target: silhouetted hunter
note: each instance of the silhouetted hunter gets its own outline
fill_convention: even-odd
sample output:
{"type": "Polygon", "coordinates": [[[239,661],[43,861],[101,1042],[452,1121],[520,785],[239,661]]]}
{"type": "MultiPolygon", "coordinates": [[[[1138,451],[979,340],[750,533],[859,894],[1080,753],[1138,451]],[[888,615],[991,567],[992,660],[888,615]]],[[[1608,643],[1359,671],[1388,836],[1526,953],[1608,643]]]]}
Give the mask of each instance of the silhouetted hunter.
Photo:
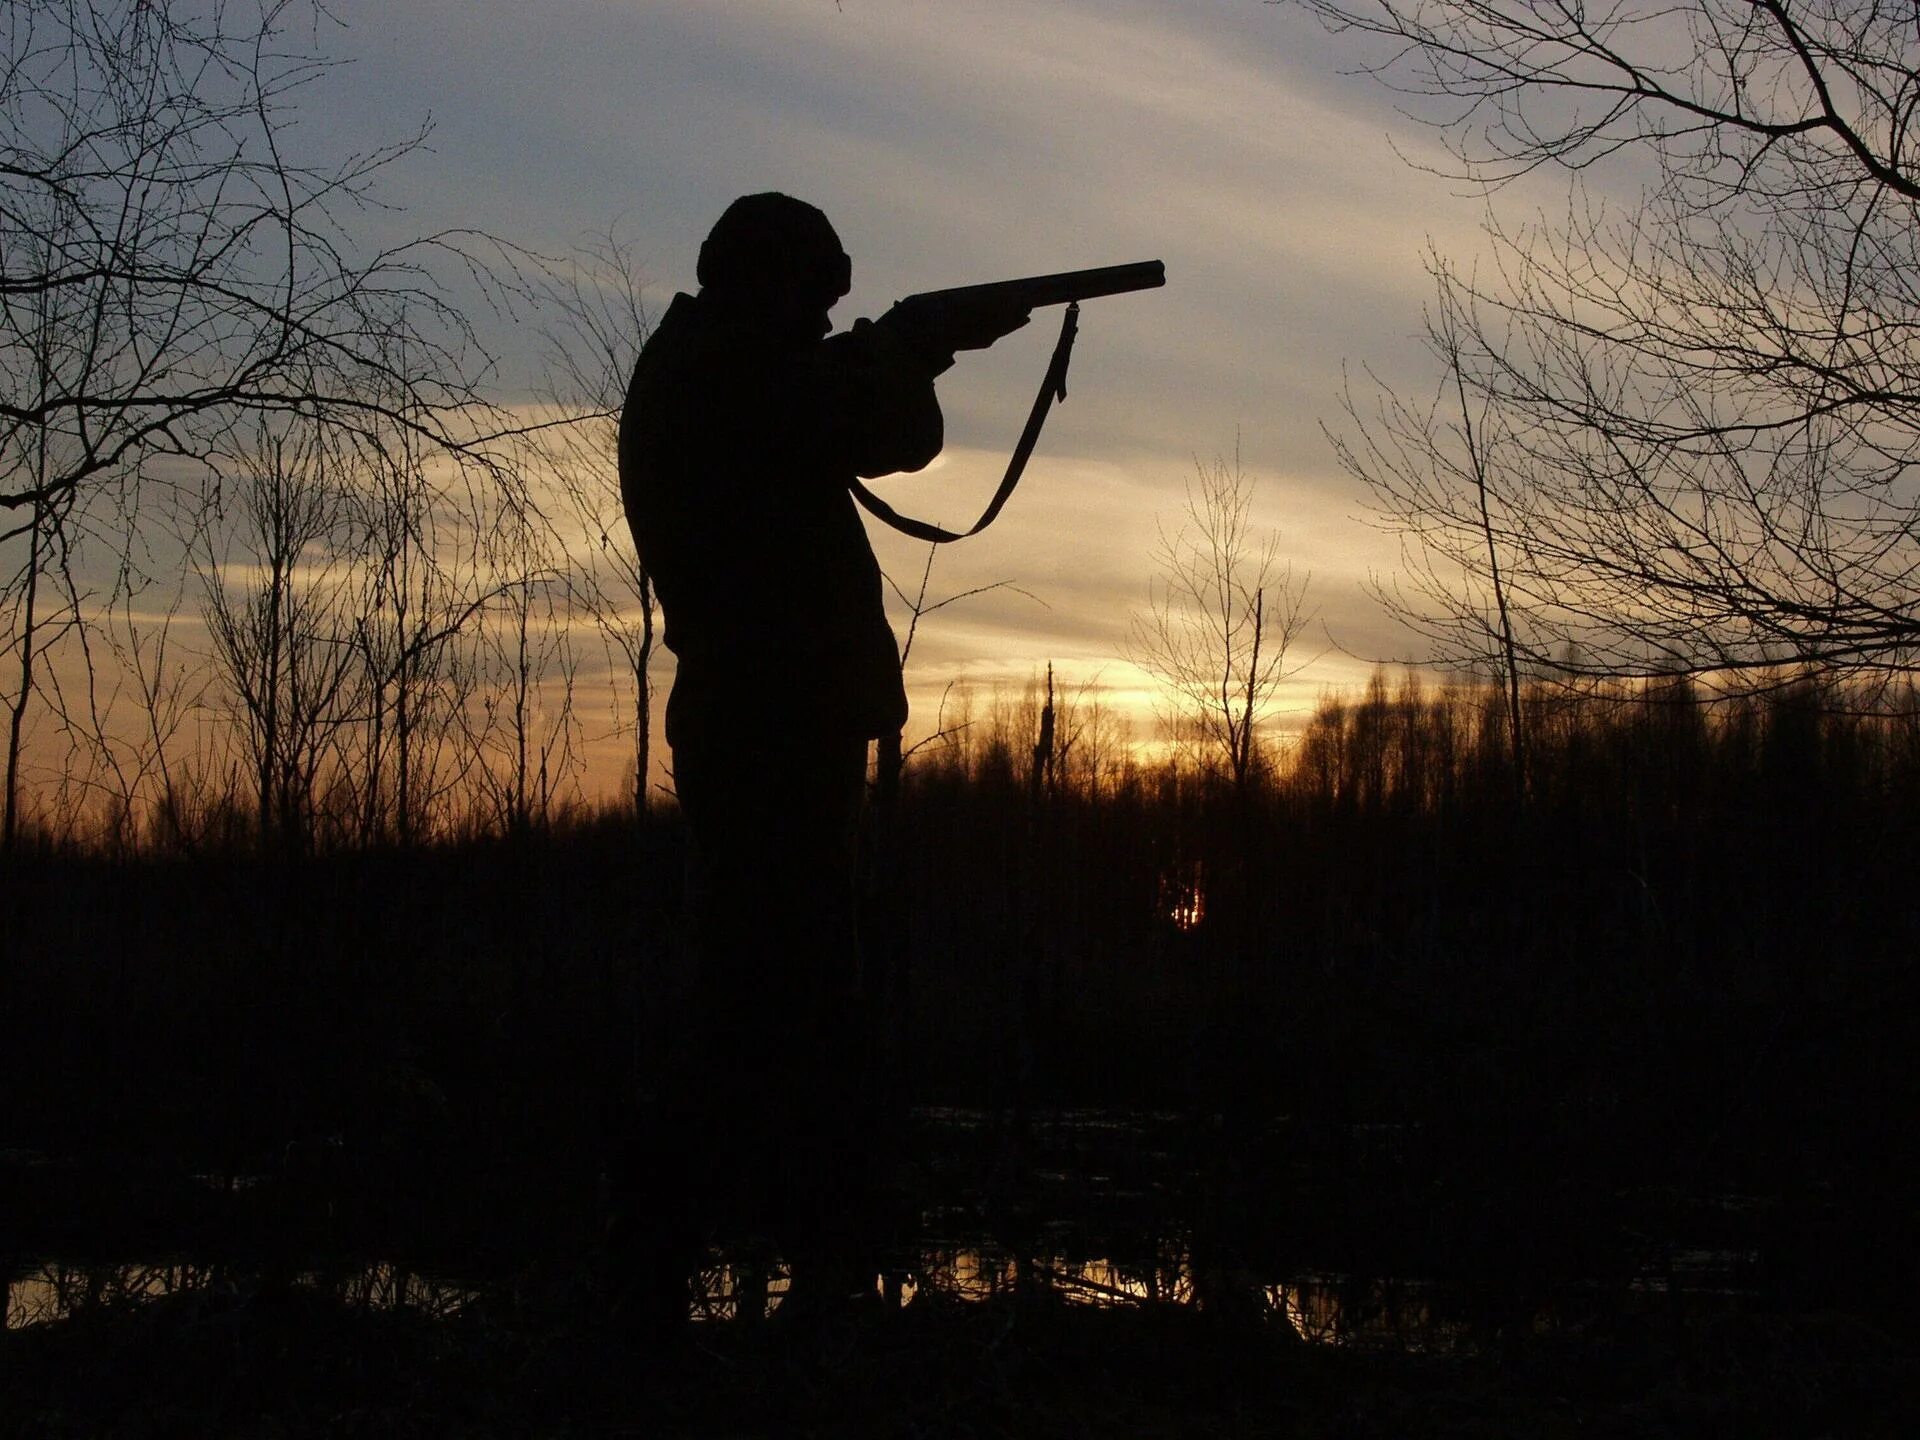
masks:
{"type": "Polygon", "coordinates": [[[620,456],[624,500],[641,557],[653,575],[678,668],[666,711],[676,790],[691,833],[690,894],[699,964],[701,1113],[682,1119],[710,1140],[683,1157],[701,1175],[662,1177],[666,1184],[724,1185],[728,1202],[781,1229],[800,1282],[860,1239],[838,1232],[853,1223],[864,1038],[859,1009],[852,864],[870,740],[901,727],[907,714],[895,642],[884,614],[880,573],[848,487],[853,478],[922,468],[940,451],[944,429],[932,382],[962,347],[986,345],[1026,321],[1025,307],[979,312],[971,328],[934,334],[903,309],[830,338],[829,310],[850,288],[850,262],[823,213],[782,194],[757,194],[733,203],[700,249],[698,296],[677,295],[638,359],[622,416],[620,456]]]}
{"type": "MultiPolygon", "coordinates": [[[[697,1174],[661,1177],[655,1205],[671,1209],[664,1190],[693,1178],[770,1224],[795,1266],[795,1289],[825,1273],[836,1288],[873,1281],[851,1258],[857,1243],[867,1031],[861,1015],[853,875],[855,833],[872,739],[897,733],[907,717],[896,642],[884,614],[882,579],[855,504],[855,495],[890,522],[935,539],[953,535],[898,518],[860,487],[857,479],[922,468],[940,452],[944,426],[932,383],[962,349],[982,348],[1023,325],[1032,306],[1160,283],[1158,263],[909,297],[880,318],[832,335],[828,312],[850,287],[850,259],[819,209],[770,192],[734,201],[700,248],[697,295],[677,295],[642,350],[625,400],[619,458],[626,513],[665,614],[664,640],[679,662],[665,720],[677,794],[691,834],[689,893],[698,956],[699,1030],[690,1102],[662,1136],[653,1164],[697,1174]]],[[[654,1216],[657,1228],[692,1232],[715,1196],[689,1192],[690,1214],[654,1216]]],[[[1071,318],[1049,372],[1050,392],[1063,387],[1071,318]]],[[[995,511],[1039,431],[1039,404],[995,511]]]]}

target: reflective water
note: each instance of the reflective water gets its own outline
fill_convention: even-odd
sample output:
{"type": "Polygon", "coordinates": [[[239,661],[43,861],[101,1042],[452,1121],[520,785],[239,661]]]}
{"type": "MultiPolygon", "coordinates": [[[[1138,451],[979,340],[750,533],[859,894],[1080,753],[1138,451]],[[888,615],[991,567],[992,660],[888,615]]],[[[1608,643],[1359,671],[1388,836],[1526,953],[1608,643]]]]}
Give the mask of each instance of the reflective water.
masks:
{"type": "MultiPolygon", "coordinates": [[[[1197,1261],[1192,1246],[1175,1227],[1191,1172],[1182,1168],[1181,1116],[1149,1112],[1058,1111],[1025,1127],[1016,1143],[997,1133],[983,1111],[928,1109],[916,1117],[932,1136],[920,1184],[920,1239],[875,1286],[888,1304],[981,1303],[1019,1294],[1076,1306],[1193,1307],[1262,1316],[1275,1331],[1306,1343],[1451,1353],[1478,1343],[1456,1296],[1420,1277],[1363,1276],[1308,1269],[1256,1274],[1229,1262],[1197,1261]],[[1027,1241],[1016,1248],[984,1216],[1007,1212],[1009,1193],[1025,1208],[1027,1241]]],[[[184,1293],[247,1297],[272,1288],[310,1293],[350,1307],[448,1318],[511,1284],[500,1275],[435,1275],[390,1259],[274,1273],[171,1257],[133,1262],[83,1264],[56,1258],[16,1266],[6,1277],[6,1328],[48,1324],[99,1307],[134,1305],[184,1293]]],[[[1677,1303],[1741,1304],[1748,1297],[1756,1260],[1750,1252],[1674,1245],[1652,1252],[1637,1274],[1501,1314],[1500,1325],[1551,1330],[1593,1312],[1677,1303]]],[[[708,1322],[761,1318],[777,1313],[790,1288],[786,1266],[776,1254],[715,1253],[692,1287],[691,1318],[708,1322]]],[[[222,1190],[247,1190],[255,1177],[218,1177],[222,1190]]]]}

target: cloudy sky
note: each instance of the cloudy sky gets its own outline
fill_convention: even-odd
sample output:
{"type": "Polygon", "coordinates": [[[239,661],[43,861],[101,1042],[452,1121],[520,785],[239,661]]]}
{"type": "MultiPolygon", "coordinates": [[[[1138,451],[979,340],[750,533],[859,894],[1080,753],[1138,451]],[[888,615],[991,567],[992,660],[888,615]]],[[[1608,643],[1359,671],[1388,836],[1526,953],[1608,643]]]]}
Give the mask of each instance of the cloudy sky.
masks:
{"type": "MultiPolygon", "coordinates": [[[[1344,367],[1369,367],[1414,390],[1433,382],[1414,339],[1428,292],[1423,248],[1466,257],[1477,249],[1483,202],[1407,162],[1437,155],[1374,82],[1340,73],[1356,54],[1291,10],[1245,0],[793,0],[349,0],[327,48],[353,61],[311,97],[303,124],[319,145],[368,144],[432,120],[431,148],[392,171],[386,193],[407,211],[384,222],[416,230],[472,224],[552,254],[611,227],[635,247],[656,312],[692,279],[698,242],[730,199],[752,190],[783,189],[825,209],[854,259],[854,288],[835,320],[877,313],[902,294],[947,285],[1147,258],[1165,260],[1167,288],[1087,304],[1067,402],[1056,410],[1020,493],[990,532],[941,553],[932,580],[935,597],[1003,580],[1016,586],[942,610],[916,643],[908,678],[923,726],[949,679],[1018,685],[1051,660],[1072,683],[1095,681],[1146,714],[1143,678],[1125,661],[1129,621],[1146,603],[1158,525],[1174,525],[1196,460],[1239,451],[1258,484],[1258,520],[1276,530],[1320,617],[1279,724],[1297,724],[1320,690],[1362,679],[1371,659],[1408,650],[1365,591],[1367,573],[1394,565],[1395,543],[1366,526],[1364,493],[1337,469],[1320,424],[1336,420],[1344,367]]],[[[1044,313],[1030,328],[942,377],[949,449],[929,471],[881,486],[900,508],[951,524],[970,520],[993,488],[1047,358],[1055,322],[1044,313]]],[[[896,578],[918,578],[925,548],[881,532],[875,546],[896,578]]]]}

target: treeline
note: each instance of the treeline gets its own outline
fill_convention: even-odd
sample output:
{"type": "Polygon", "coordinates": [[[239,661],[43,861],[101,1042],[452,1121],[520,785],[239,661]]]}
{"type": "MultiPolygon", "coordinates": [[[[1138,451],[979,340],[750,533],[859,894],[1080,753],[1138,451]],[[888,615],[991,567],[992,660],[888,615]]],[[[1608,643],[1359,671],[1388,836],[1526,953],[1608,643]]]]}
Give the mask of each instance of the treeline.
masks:
{"type": "Polygon", "coordinates": [[[1073,755],[1074,715],[1062,704],[1050,758],[1015,704],[908,763],[900,806],[914,976],[947,1016],[979,1012],[977,1042],[1024,1028],[1032,1055],[1069,1054],[1061,1073],[1168,1076],[1227,1062],[1204,1024],[1167,1024],[1174,1010],[1249,1031],[1270,1053],[1261,1088],[1297,1097],[1352,1078],[1341,1102],[1361,1112],[1393,1109],[1396,1075],[1363,1084],[1361,1058],[1410,1027],[1459,1047],[1535,1036],[1557,1072],[1579,1061],[1564,1045],[1616,1007],[1676,1032],[1618,1037],[1635,1052],[1586,1057],[1615,1083],[1649,1084],[1672,1055],[1751,1041],[1759,1068],[1778,1076],[1781,1051],[1824,1001],[1859,1005],[1870,1029],[1882,982],[1909,985],[1905,960],[1920,938],[1920,907],[1906,878],[1920,849],[1920,698],[1910,686],[1875,696],[1803,676],[1711,698],[1690,684],[1535,686],[1525,695],[1526,773],[1516,771],[1504,698],[1496,689],[1376,677],[1361,695],[1326,697],[1302,733],[1242,786],[1191,756],[1146,766],[1096,744],[1097,764],[1073,755]],[[982,982],[981,964],[1020,970],[1019,984],[982,982]],[[1756,1033],[1716,1034],[1736,1011],[1756,1033]],[[1346,1008],[1336,1018],[1313,1008],[1334,993],[1346,1008]]]}

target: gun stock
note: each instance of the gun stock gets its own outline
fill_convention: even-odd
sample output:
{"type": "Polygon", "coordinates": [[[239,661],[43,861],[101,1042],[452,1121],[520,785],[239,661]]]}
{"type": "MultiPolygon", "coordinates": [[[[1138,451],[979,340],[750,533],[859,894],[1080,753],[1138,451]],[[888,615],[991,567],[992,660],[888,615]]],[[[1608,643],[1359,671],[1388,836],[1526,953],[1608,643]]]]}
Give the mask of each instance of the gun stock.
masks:
{"type": "Polygon", "coordinates": [[[917,294],[902,303],[927,302],[943,306],[994,305],[1030,309],[1159,287],[1165,285],[1164,262],[1152,260],[958,287],[917,294]]]}

